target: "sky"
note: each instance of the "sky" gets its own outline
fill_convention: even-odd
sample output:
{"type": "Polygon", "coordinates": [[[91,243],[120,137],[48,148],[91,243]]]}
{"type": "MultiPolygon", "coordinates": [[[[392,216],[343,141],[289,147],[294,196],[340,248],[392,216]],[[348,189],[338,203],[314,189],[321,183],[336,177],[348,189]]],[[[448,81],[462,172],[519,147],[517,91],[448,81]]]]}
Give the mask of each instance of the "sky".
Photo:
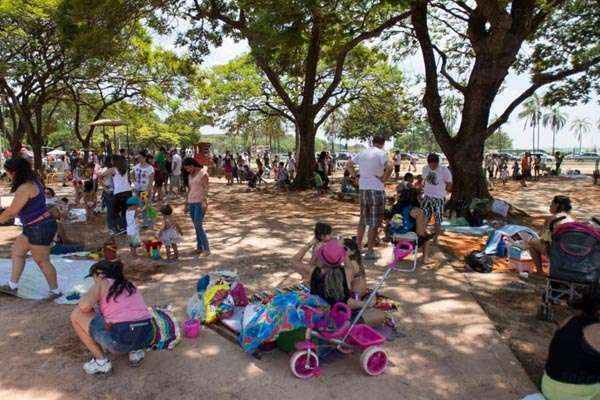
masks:
{"type": "MultiPolygon", "coordinates": [[[[600,147],[600,131],[597,126],[600,119],[600,101],[599,97],[593,97],[590,103],[573,107],[563,107],[562,111],[567,115],[567,125],[556,135],[556,147],[561,148],[578,149],[579,144],[573,133],[569,129],[571,121],[577,118],[585,118],[592,123],[592,129],[583,139],[583,148],[589,148],[600,147]]],[[[223,64],[250,50],[246,42],[235,42],[229,38],[225,38],[222,46],[212,49],[201,64],[206,67],[223,64]]],[[[528,76],[509,75],[506,80],[504,89],[496,98],[492,108],[492,114],[500,115],[508,104],[530,85],[528,76]]],[[[519,106],[511,115],[509,121],[500,128],[513,139],[513,149],[530,149],[532,144],[531,127],[524,127],[525,121],[518,119],[517,115],[522,110],[519,106]]],[[[411,57],[399,65],[406,75],[415,76],[423,71],[420,57],[411,57]]],[[[180,54],[185,53],[186,49],[174,47],[174,36],[160,36],[154,35],[155,42],[163,47],[171,49],[180,54]]],[[[540,131],[542,148],[550,149],[552,142],[552,133],[550,129],[542,127],[540,131]]],[[[205,127],[202,133],[220,133],[220,129],[213,127],[205,127]]]]}

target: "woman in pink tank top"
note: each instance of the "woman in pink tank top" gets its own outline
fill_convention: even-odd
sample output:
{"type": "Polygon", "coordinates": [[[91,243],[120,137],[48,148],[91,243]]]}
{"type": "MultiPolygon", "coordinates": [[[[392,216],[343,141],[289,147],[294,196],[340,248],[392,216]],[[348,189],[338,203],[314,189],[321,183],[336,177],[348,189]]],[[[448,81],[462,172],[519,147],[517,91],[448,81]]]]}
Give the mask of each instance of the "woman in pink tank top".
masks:
{"type": "Polygon", "coordinates": [[[88,374],[107,373],[111,371],[112,366],[105,353],[121,354],[128,353],[131,366],[137,366],[144,359],[144,350],[150,346],[155,336],[155,328],[149,311],[141,294],[133,284],[123,276],[123,264],[119,261],[110,261],[104,260],[92,265],[88,277],[94,278],[94,284],[90,289],[80,300],[79,304],[71,314],[71,321],[75,331],[84,345],[91,351],[93,358],[82,367],[88,374]]]}

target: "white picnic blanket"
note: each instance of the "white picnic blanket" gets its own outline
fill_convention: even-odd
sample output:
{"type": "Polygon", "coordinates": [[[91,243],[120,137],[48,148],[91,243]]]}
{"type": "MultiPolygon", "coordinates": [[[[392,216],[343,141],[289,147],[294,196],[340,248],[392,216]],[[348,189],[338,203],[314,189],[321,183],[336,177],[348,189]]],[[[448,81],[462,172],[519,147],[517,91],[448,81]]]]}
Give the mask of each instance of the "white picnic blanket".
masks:
{"type": "MultiPolygon", "coordinates": [[[[66,300],[65,296],[70,293],[76,291],[80,293],[85,293],[92,285],[94,281],[90,278],[85,278],[89,271],[90,266],[95,262],[91,260],[74,260],[59,256],[51,256],[51,261],[57,272],[59,289],[66,295],[54,301],[59,304],[76,304],[79,300],[66,300]]],[[[25,268],[19,282],[18,297],[37,300],[47,298],[49,289],[46,279],[39,268],[31,258],[27,258],[25,268]]],[[[12,262],[10,259],[0,259],[0,285],[7,284],[11,274],[12,262]]]]}

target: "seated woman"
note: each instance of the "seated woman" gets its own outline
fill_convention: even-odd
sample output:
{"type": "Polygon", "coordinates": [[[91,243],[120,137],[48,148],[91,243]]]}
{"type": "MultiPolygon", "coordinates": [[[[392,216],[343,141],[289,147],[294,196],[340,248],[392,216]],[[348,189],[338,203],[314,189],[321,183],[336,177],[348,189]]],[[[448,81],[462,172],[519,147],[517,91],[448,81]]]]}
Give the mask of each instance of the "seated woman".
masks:
{"type": "Polygon", "coordinates": [[[357,194],[358,190],[356,182],[351,178],[350,171],[345,169],[344,174],[344,175],[341,181],[341,192],[345,194],[357,194]]]}
{"type": "Polygon", "coordinates": [[[536,269],[536,274],[543,275],[542,262],[542,255],[547,254],[549,245],[551,241],[552,234],[558,225],[569,222],[573,222],[573,218],[569,214],[572,208],[570,198],[566,196],[559,195],[554,197],[550,205],[549,210],[552,215],[546,217],[544,225],[540,239],[536,240],[532,240],[527,243],[527,248],[534,262],[536,269]]]}
{"type": "Polygon", "coordinates": [[[580,310],[580,314],[572,317],[557,329],[550,344],[549,352],[541,387],[543,395],[549,400],[594,400],[600,398],[600,284],[589,288],[575,307],[580,310]]]}
{"type": "Polygon", "coordinates": [[[425,263],[427,258],[429,247],[428,242],[435,235],[427,233],[425,219],[423,211],[419,205],[419,193],[417,189],[409,187],[402,190],[397,201],[386,214],[387,225],[385,231],[387,237],[394,242],[394,236],[405,234],[409,232],[415,232],[418,237],[417,245],[422,248],[422,255],[421,262],[425,263]]]}
{"type": "Polygon", "coordinates": [[[144,358],[144,350],[150,346],[155,334],[155,330],[150,313],[140,293],[133,284],[123,276],[123,264],[119,261],[112,262],[104,260],[91,266],[89,275],[95,282],[88,292],[84,295],[71,315],[71,321],[74,329],[82,342],[92,352],[93,358],[82,366],[87,374],[109,373],[113,367],[105,354],[105,351],[117,354],[129,353],[130,366],[138,366],[144,358]]]}

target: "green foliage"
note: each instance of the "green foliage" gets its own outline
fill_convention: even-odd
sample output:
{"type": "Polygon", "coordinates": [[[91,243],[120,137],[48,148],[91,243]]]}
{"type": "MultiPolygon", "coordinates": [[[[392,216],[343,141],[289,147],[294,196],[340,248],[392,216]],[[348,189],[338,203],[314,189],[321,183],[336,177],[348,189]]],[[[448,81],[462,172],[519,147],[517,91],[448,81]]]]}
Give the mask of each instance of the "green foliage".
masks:
{"type": "Polygon", "coordinates": [[[507,133],[501,130],[497,130],[486,140],[485,149],[489,151],[489,150],[502,151],[508,150],[513,148],[513,141],[507,133]]]}
{"type": "Polygon", "coordinates": [[[361,97],[349,106],[344,116],[340,131],[340,137],[348,139],[357,139],[366,140],[375,135],[382,135],[387,138],[398,135],[404,132],[412,115],[413,109],[409,101],[403,94],[403,80],[401,72],[394,67],[384,64],[377,64],[372,67],[366,67],[372,70],[369,75],[371,79],[362,82],[363,93],[361,97]]]}

